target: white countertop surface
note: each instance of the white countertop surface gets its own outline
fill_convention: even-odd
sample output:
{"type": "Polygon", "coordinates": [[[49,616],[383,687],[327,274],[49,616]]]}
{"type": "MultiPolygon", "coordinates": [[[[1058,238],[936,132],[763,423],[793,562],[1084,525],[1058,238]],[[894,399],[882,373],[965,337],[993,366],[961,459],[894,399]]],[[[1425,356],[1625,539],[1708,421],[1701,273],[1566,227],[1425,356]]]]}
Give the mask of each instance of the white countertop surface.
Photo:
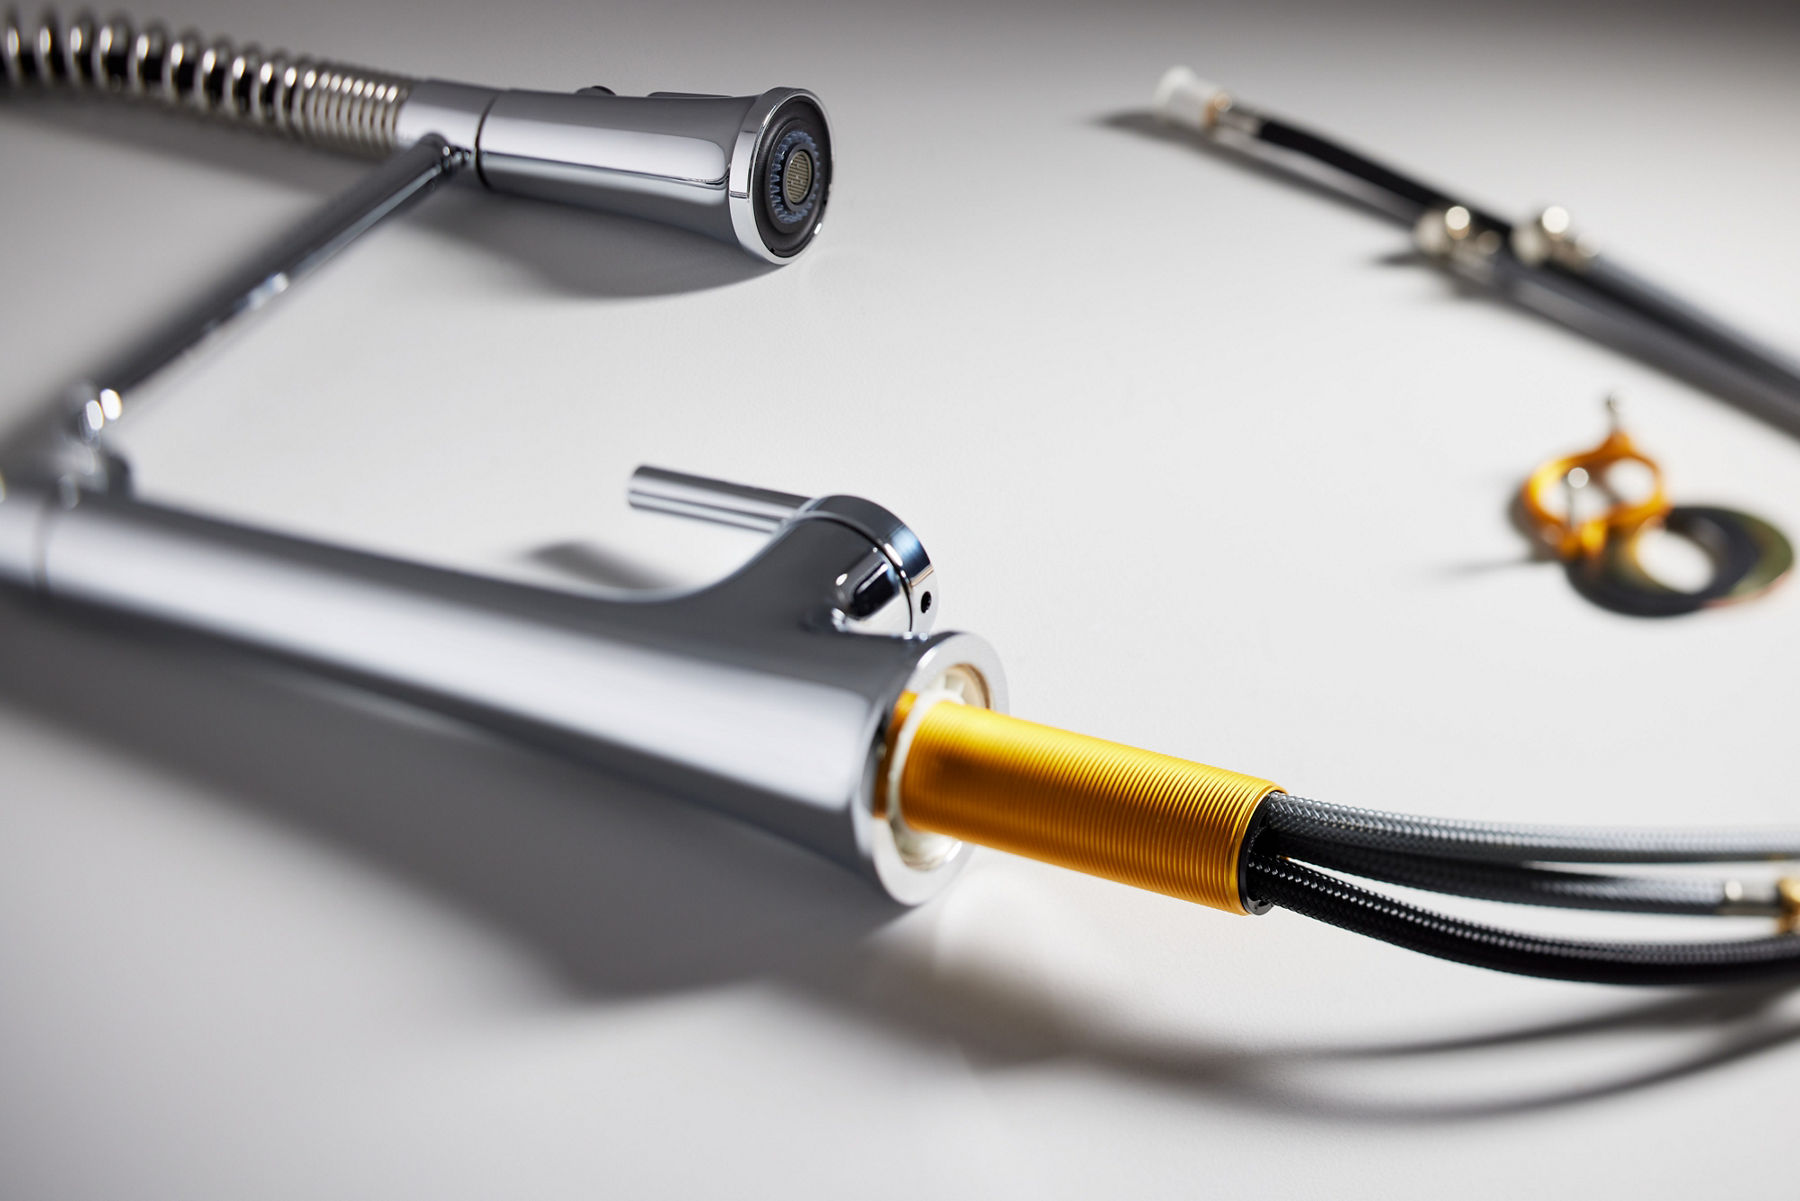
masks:
{"type": "MultiPolygon", "coordinates": [[[[1264,107],[1328,129],[1510,213],[1557,199],[1623,260],[1777,343],[1800,348],[1800,21],[1752,6],[1500,9],[1481,17],[1418,7],[712,4],[169,3],[170,22],[420,75],[514,86],[748,92],[783,83],[816,89],[834,117],[840,168],[828,230],[800,263],[774,272],[687,234],[459,189],[345,256],[184,377],[123,434],[146,494],[308,534],[548,582],[573,547],[638,582],[704,581],[750,552],[753,539],[627,511],[622,484],[640,461],[797,492],[866,494],[914,524],[942,573],[946,627],[978,630],[1000,649],[1020,715],[1267,775],[1317,798],[1422,813],[1591,823],[1795,820],[1800,590],[1678,622],[1629,621],[1587,606],[1508,522],[1511,490],[1538,459],[1597,440],[1610,388],[1681,499],[1739,505],[1800,534],[1800,442],[1660,372],[1453,286],[1409,257],[1401,230],[1139,124],[1160,71],[1184,60],[1264,107]]],[[[1788,1179],[1800,1005],[1779,994],[1634,992],[1506,977],[1411,955],[1285,914],[1239,920],[990,852],[939,902],[895,913],[848,875],[690,807],[252,662],[6,601],[0,613],[0,1194],[9,1198],[518,1197],[1455,1197],[1747,1195],[1788,1179]]],[[[20,412],[355,176],[358,165],[153,113],[0,100],[6,406],[20,412]]],[[[1507,914],[1542,929],[1687,935],[1690,922],[1507,914]]]]}

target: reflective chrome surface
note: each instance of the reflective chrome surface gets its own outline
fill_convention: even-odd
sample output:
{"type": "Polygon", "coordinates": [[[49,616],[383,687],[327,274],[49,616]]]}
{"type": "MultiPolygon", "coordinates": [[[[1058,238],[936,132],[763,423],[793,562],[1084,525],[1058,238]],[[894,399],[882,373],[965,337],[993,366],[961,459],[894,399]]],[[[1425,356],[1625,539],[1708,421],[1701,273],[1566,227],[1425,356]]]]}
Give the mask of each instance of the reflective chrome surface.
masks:
{"type": "Polygon", "coordinates": [[[123,417],[137,388],[235,321],[260,308],[377,224],[418,202],[445,178],[473,164],[487,187],[621,212],[691,228],[741,246],[769,262],[781,262],[805,249],[819,228],[830,185],[829,136],[817,98],[797,89],[776,89],[757,97],[737,98],[673,95],[617,97],[595,88],[569,95],[500,91],[428,80],[409,87],[390,139],[404,146],[343,195],[225,278],[222,282],[0,441],[0,472],[14,480],[74,480],[87,489],[119,491],[127,485],[126,467],[99,444],[104,431],[123,417]],[[772,162],[768,134],[793,127],[802,121],[820,140],[804,135],[803,172],[760,188],[753,177],[772,162]],[[776,229],[801,177],[804,216],[794,216],[788,230],[776,229]]]}
{"type": "Polygon", "coordinates": [[[1516,257],[1528,265],[1535,266],[1551,261],[1571,272],[1585,271],[1595,260],[1597,252],[1592,242],[1575,230],[1569,211],[1560,205],[1550,205],[1539,210],[1532,219],[1515,225],[1511,235],[1511,247],[1516,257]]]}
{"type": "Polygon", "coordinates": [[[597,88],[571,94],[490,90],[436,81],[415,84],[396,122],[401,144],[433,133],[474,154],[480,178],[490,189],[637,216],[691,229],[734,244],[769,262],[783,262],[803,250],[817,232],[831,181],[827,147],[812,146],[804,160],[808,182],[817,174],[816,210],[797,220],[797,245],[772,235],[767,212],[771,202],[755,175],[772,149],[767,141],[793,114],[804,113],[825,131],[825,117],[816,97],[798,89],[778,88],[750,98],[661,94],[644,97],[620,97],[597,88]]]}
{"type": "Polygon", "coordinates": [[[919,538],[888,510],[858,497],[832,496],[814,499],[646,466],[634,472],[627,494],[633,508],[770,533],[792,519],[827,518],[857,530],[869,540],[872,548],[865,560],[834,579],[840,613],[860,628],[921,634],[933,628],[939,606],[935,572],[919,538]]]}
{"type": "Polygon", "coordinates": [[[634,471],[628,490],[628,502],[635,508],[767,533],[771,533],[809,501],[806,497],[644,466],[634,471]]]}
{"type": "Polygon", "coordinates": [[[137,27],[122,16],[102,21],[85,12],[66,22],[52,9],[29,23],[10,10],[0,17],[0,91],[22,87],[66,89],[181,108],[202,117],[348,153],[381,156],[432,135],[480,160],[480,177],[493,190],[556,200],[681,225],[734,244],[769,262],[780,263],[804,250],[819,229],[832,176],[829,125],[816,96],[784,87],[750,98],[661,93],[646,97],[619,97],[599,86],[569,94],[502,90],[353,67],[186,32],[176,36],[157,23],[137,27]]]}
{"type": "Polygon", "coordinates": [[[0,580],[56,600],[97,606],[212,635],[578,758],[735,815],[868,875],[895,899],[916,904],[942,887],[963,861],[960,845],[910,838],[877,813],[875,790],[890,716],[900,695],[956,671],[979,682],[977,701],[1004,707],[1004,679],[991,649],[972,635],[868,632],[884,623],[906,629],[932,572],[916,537],[883,508],[853,497],[810,500],[777,525],[766,547],[749,564],[719,583],[687,594],[593,597],[504,582],[309,542],[108,495],[16,488],[0,504],[0,580]]]}
{"type": "Polygon", "coordinates": [[[1004,705],[1003,676],[987,644],[967,635],[926,636],[935,615],[935,572],[917,537],[889,511],[853,496],[810,499],[647,468],[632,489],[640,507],[748,526],[771,537],[751,563],[716,585],[681,595],[593,597],[497,581],[269,533],[132,499],[127,465],[108,450],[106,435],[141,384],[271,298],[464,165],[475,165],[488,187],[625,212],[699,229],[777,262],[803,249],[817,229],[830,177],[829,135],[815,98],[787,88],[750,98],[671,96],[619,99],[596,88],[569,97],[422,83],[399,113],[382,93],[402,149],[352,189],[0,443],[0,584],[213,636],[551,748],[731,813],[870,875],[893,898],[916,903],[942,887],[963,860],[960,845],[920,838],[877,810],[876,786],[888,723],[900,694],[951,677],[975,681],[973,703],[1004,705]]]}
{"type": "Polygon", "coordinates": [[[396,118],[395,137],[400,146],[410,145],[427,136],[440,136],[453,146],[472,153],[476,145],[482,120],[489,106],[500,93],[497,89],[439,80],[421,80],[413,82],[396,118]]]}

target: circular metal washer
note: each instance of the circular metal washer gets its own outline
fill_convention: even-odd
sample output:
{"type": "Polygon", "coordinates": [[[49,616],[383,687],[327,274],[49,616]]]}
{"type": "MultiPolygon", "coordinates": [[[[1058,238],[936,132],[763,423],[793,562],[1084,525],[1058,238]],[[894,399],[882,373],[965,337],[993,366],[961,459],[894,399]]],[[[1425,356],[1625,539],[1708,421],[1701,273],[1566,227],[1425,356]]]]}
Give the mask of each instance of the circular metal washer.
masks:
{"type": "Polygon", "coordinates": [[[1714,576],[1706,586],[1692,591],[1673,588],[1649,576],[1636,556],[1636,541],[1649,526],[1609,539],[1600,554],[1570,562],[1567,570],[1572,585],[1588,600],[1612,611],[1634,616],[1672,617],[1761,595],[1786,575],[1794,565],[1794,550],[1785,536],[1770,524],[1743,512],[1709,506],[1674,506],[1661,521],[1661,528],[1697,544],[1714,560],[1714,576]]]}

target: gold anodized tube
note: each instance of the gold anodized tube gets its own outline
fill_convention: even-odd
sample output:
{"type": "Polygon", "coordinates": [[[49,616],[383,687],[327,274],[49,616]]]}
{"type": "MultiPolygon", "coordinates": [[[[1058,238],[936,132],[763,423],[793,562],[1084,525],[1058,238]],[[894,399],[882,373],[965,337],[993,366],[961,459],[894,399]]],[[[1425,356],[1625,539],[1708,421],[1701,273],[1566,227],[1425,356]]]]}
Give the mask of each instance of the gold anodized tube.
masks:
{"type": "Polygon", "coordinates": [[[898,768],[896,801],[903,822],[915,830],[945,835],[1232,912],[1249,913],[1238,887],[1241,849],[1258,805],[1279,787],[1271,781],[1037,724],[949,699],[918,701],[910,695],[902,699],[893,725],[903,732],[894,752],[906,756],[898,768]],[[912,724],[907,721],[916,702],[930,705],[912,724]]]}

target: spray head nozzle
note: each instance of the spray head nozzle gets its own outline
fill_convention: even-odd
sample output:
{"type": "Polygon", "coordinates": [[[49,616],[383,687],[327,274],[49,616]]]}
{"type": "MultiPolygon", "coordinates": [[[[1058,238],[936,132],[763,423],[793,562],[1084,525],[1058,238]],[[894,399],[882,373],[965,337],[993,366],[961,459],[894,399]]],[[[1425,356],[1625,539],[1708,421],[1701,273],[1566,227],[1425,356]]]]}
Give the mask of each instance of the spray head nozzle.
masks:
{"type": "Polygon", "coordinates": [[[437,81],[413,83],[396,122],[402,144],[435,132],[469,155],[482,182],[490,189],[630,215],[694,230],[733,244],[768,262],[783,263],[806,249],[820,228],[832,180],[831,130],[819,99],[804,90],[780,87],[750,98],[663,92],[640,97],[616,95],[601,87],[570,94],[495,90],[437,81]]]}

